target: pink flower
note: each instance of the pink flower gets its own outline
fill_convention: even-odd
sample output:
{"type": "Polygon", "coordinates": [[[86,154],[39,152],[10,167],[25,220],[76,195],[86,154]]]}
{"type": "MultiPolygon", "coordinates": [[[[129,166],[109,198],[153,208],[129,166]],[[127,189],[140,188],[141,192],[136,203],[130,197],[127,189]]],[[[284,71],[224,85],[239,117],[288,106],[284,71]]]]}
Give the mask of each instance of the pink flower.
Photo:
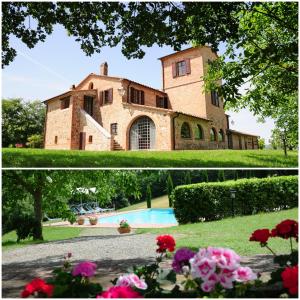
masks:
{"type": "Polygon", "coordinates": [[[145,290],[147,289],[147,285],[144,280],[140,279],[136,274],[125,274],[127,275],[120,276],[117,281],[116,284],[116,286],[128,286],[135,287],[139,289],[145,290]]]}
{"type": "Polygon", "coordinates": [[[235,281],[240,282],[244,282],[257,279],[257,275],[253,272],[251,268],[247,267],[239,267],[238,269],[234,271],[234,273],[235,281]]]}
{"type": "Polygon", "coordinates": [[[215,285],[218,283],[219,279],[218,275],[214,273],[208,277],[208,279],[201,284],[201,289],[205,292],[210,292],[214,290],[215,289],[215,285]]]}
{"type": "Polygon", "coordinates": [[[91,262],[88,261],[77,264],[73,269],[72,274],[73,276],[77,276],[79,275],[83,277],[90,277],[94,276],[94,275],[96,271],[97,266],[96,264],[92,262],[91,262]]]}
{"type": "Polygon", "coordinates": [[[97,296],[97,298],[143,298],[143,296],[128,286],[113,286],[106,291],[102,292],[102,294],[97,296]]]}
{"type": "Polygon", "coordinates": [[[240,262],[240,258],[233,250],[229,249],[218,248],[208,247],[207,250],[208,254],[211,258],[212,259],[216,261],[218,267],[223,269],[225,268],[230,270],[234,270],[238,267],[240,262]]]}
{"type": "Polygon", "coordinates": [[[205,280],[211,275],[215,272],[216,268],[216,262],[206,257],[203,258],[197,261],[197,257],[194,261],[193,257],[190,261],[191,265],[191,273],[194,278],[199,278],[199,277],[204,280],[205,280]]]}
{"type": "Polygon", "coordinates": [[[224,288],[228,289],[232,289],[233,287],[233,282],[235,279],[233,272],[231,270],[223,269],[220,274],[220,283],[224,288]]]}

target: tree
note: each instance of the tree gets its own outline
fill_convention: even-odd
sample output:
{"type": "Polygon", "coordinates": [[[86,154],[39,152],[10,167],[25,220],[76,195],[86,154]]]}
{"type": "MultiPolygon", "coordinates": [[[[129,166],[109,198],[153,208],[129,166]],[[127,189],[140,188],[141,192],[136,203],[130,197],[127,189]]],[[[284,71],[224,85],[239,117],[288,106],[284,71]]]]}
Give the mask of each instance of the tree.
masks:
{"type": "Polygon", "coordinates": [[[185,174],[184,180],[184,184],[188,184],[187,185],[192,183],[191,174],[191,172],[190,171],[186,171],[185,174]]]}
{"type": "Polygon", "coordinates": [[[45,108],[43,104],[39,101],[25,102],[18,98],[13,99],[2,99],[2,143],[3,147],[7,147],[19,143],[25,145],[30,137],[32,140],[32,136],[37,135],[41,136],[43,135],[45,116],[45,108]]]}
{"type": "Polygon", "coordinates": [[[218,170],[218,181],[221,182],[225,181],[226,179],[225,180],[225,175],[224,170],[218,170]]]}
{"type": "Polygon", "coordinates": [[[169,207],[173,207],[172,194],[174,187],[173,181],[170,173],[169,172],[167,179],[167,191],[169,202],[169,207]]]}
{"type": "Polygon", "coordinates": [[[71,199],[73,191],[80,187],[88,188],[95,187],[97,192],[97,199],[101,206],[111,203],[112,199],[119,194],[132,195],[139,198],[139,190],[136,184],[136,172],[132,171],[64,171],[11,170],[3,172],[3,204],[5,207],[14,206],[17,198],[27,199],[32,209],[34,215],[35,225],[33,236],[35,240],[43,240],[42,229],[42,223],[44,212],[55,210],[57,217],[68,218],[70,211],[68,207],[68,201],[71,199]]]}
{"type": "Polygon", "coordinates": [[[201,182],[209,182],[209,179],[207,170],[202,170],[201,173],[201,182]]]}
{"type": "Polygon", "coordinates": [[[262,150],[265,148],[265,140],[263,138],[259,138],[258,141],[258,148],[262,150]]]}
{"type": "Polygon", "coordinates": [[[147,208],[151,208],[151,204],[152,196],[151,188],[150,184],[147,185],[146,196],[147,208]]]}

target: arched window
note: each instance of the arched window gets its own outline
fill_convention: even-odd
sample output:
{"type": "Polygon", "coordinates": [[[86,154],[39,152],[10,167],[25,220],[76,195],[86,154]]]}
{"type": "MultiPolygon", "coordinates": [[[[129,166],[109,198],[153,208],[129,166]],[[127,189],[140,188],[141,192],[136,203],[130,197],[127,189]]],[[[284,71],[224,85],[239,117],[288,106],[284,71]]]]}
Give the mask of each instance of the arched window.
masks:
{"type": "Polygon", "coordinates": [[[197,124],[195,132],[195,139],[204,139],[203,129],[202,129],[201,125],[197,124]]]}
{"type": "Polygon", "coordinates": [[[93,89],[93,82],[90,82],[89,85],[88,89],[91,90],[93,89]]]}
{"type": "Polygon", "coordinates": [[[222,129],[220,129],[218,135],[218,141],[220,142],[224,142],[224,133],[222,129]]]}
{"type": "Polygon", "coordinates": [[[143,116],[135,120],[130,129],[129,135],[130,143],[130,149],[133,150],[138,150],[155,149],[155,125],[153,121],[148,117],[147,116],[143,116]]]}
{"type": "Polygon", "coordinates": [[[181,138],[191,138],[191,132],[189,124],[186,122],[184,122],[181,127],[181,138]]]}
{"type": "Polygon", "coordinates": [[[210,141],[216,141],[217,139],[216,130],[213,128],[211,128],[210,133],[210,141]]]}

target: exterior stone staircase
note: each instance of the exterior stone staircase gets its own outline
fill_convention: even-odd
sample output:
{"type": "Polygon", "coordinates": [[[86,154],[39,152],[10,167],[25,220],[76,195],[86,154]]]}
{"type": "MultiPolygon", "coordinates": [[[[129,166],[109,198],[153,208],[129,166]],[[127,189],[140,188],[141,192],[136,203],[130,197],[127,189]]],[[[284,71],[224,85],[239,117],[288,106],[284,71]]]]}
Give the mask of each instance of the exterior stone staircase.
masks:
{"type": "Polygon", "coordinates": [[[116,141],[113,139],[113,143],[112,148],[113,151],[124,151],[124,150],[120,144],[116,141]]]}

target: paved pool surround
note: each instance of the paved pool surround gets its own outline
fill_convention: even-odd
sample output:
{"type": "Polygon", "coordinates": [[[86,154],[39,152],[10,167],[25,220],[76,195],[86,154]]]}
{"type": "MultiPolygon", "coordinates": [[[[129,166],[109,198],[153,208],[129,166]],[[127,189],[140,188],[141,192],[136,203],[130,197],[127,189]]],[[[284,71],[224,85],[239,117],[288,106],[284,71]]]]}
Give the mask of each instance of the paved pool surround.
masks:
{"type": "MultiPolygon", "coordinates": [[[[76,227],[91,228],[95,227],[96,228],[102,227],[111,228],[118,228],[120,224],[116,223],[99,223],[99,222],[95,225],[90,225],[88,222],[88,218],[91,217],[104,218],[114,216],[123,215],[127,213],[140,212],[144,211],[149,209],[137,209],[139,210],[135,210],[124,212],[115,212],[96,214],[91,214],[83,216],[86,220],[84,224],[82,225],[78,225],[77,223],[71,224],[69,223],[71,222],[65,221],[57,222],[49,224],[45,224],[44,226],[61,226],[76,227]]],[[[133,228],[165,228],[169,227],[178,226],[178,223],[153,224],[138,224],[130,223],[130,227],[133,228]]]]}

